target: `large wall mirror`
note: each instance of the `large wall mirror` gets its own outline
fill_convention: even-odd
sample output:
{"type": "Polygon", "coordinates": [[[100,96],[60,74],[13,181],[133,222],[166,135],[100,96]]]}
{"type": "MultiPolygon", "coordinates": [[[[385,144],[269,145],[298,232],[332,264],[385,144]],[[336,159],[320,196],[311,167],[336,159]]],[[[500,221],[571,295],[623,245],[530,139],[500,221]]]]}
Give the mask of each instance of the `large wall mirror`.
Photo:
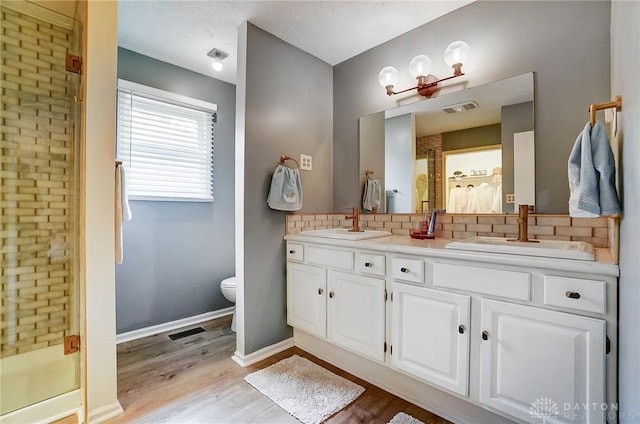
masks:
{"type": "Polygon", "coordinates": [[[509,78],[431,98],[360,118],[359,126],[361,187],[364,191],[369,179],[378,180],[381,190],[379,212],[396,213],[417,213],[437,208],[452,213],[513,213],[519,204],[535,205],[535,186],[534,83],[533,72],[509,78]]]}

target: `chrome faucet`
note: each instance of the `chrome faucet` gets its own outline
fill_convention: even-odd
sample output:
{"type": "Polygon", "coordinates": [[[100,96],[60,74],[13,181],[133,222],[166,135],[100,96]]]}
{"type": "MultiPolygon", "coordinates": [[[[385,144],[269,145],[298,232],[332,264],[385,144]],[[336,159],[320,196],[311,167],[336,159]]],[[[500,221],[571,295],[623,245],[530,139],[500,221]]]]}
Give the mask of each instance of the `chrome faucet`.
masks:
{"type": "Polygon", "coordinates": [[[518,225],[518,235],[517,239],[508,239],[507,242],[512,242],[516,241],[521,242],[538,243],[540,240],[528,240],[528,225],[529,205],[523,204],[519,206],[519,212],[517,221],[518,225]]]}
{"type": "Polygon", "coordinates": [[[353,225],[351,230],[348,231],[353,232],[362,232],[365,230],[360,229],[359,224],[359,209],[357,206],[353,206],[352,209],[352,214],[350,215],[345,215],[345,219],[349,220],[349,219],[353,220],[353,225]]]}

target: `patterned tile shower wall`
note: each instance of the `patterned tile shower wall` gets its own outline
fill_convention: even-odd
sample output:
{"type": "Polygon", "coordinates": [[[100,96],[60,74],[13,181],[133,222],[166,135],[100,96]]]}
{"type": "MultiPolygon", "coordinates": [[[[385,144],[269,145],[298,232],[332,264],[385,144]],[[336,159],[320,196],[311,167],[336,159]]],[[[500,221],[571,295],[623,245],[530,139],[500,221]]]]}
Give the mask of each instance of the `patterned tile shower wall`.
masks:
{"type": "Polygon", "coordinates": [[[71,291],[73,275],[72,245],[74,238],[74,183],[73,88],[79,76],[65,72],[65,55],[73,46],[74,35],[71,31],[2,7],[2,31],[1,108],[2,114],[1,145],[1,233],[0,248],[2,264],[1,285],[1,323],[0,356],[5,357],[62,343],[70,328],[71,291]]]}

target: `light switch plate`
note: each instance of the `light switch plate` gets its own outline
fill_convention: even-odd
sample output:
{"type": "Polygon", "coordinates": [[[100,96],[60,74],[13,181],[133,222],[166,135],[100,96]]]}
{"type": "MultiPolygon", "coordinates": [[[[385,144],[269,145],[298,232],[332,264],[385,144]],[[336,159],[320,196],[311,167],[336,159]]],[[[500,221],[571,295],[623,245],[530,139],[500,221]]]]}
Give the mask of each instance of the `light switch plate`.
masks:
{"type": "Polygon", "coordinates": [[[305,170],[312,170],[312,156],[303,154],[301,154],[300,157],[300,169],[305,170]]]}

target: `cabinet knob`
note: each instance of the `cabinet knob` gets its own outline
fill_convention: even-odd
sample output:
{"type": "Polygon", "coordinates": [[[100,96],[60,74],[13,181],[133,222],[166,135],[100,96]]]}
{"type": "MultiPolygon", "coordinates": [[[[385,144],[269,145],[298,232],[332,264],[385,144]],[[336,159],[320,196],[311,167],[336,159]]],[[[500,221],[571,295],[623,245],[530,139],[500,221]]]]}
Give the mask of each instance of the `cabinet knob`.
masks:
{"type": "Polygon", "coordinates": [[[289,250],[289,254],[295,254],[295,250],[289,250]]]}
{"type": "Polygon", "coordinates": [[[404,273],[408,273],[409,271],[409,269],[404,267],[403,267],[399,270],[404,273]]]}
{"type": "Polygon", "coordinates": [[[459,325],[458,327],[458,331],[460,334],[464,334],[465,330],[465,329],[464,325],[459,325]]]}
{"type": "Polygon", "coordinates": [[[363,265],[366,267],[373,267],[373,264],[369,262],[367,262],[363,265]]]}
{"type": "Polygon", "coordinates": [[[325,292],[324,291],[322,288],[318,288],[318,294],[321,295],[325,292]]]}
{"type": "Polygon", "coordinates": [[[335,297],[335,293],[332,291],[330,291],[329,296],[330,298],[334,298],[335,297]]]}
{"type": "Polygon", "coordinates": [[[576,292],[568,291],[566,291],[565,296],[572,299],[580,299],[581,297],[580,293],[576,292]]]}
{"type": "Polygon", "coordinates": [[[486,341],[489,337],[489,334],[486,330],[482,332],[482,339],[486,341]]]}

